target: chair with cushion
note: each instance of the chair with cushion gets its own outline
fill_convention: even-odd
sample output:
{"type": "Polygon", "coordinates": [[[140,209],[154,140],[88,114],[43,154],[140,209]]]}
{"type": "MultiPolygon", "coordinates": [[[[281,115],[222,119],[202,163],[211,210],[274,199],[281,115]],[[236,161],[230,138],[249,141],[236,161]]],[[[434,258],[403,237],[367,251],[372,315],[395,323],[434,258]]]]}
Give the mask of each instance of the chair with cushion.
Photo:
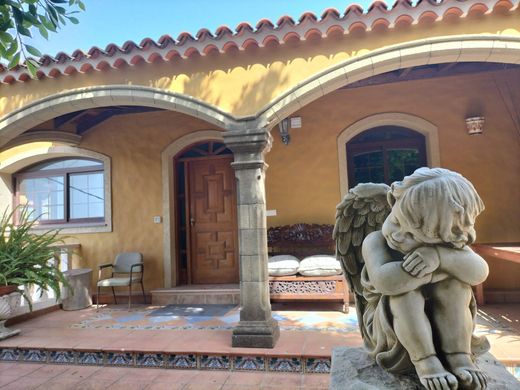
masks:
{"type": "Polygon", "coordinates": [[[97,308],[99,304],[100,288],[103,287],[111,287],[115,304],[117,304],[116,296],[114,287],[129,287],[128,304],[131,309],[131,304],[132,284],[136,283],[140,283],[144,301],[146,304],[146,300],[143,283],[144,266],[142,254],[137,252],[127,252],[125,253],[120,253],[117,255],[113,264],[103,264],[99,266],[97,289],[97,308]],[[102,271],[106,268],[112,268],[111,277],[102,279],[102,271]]]}

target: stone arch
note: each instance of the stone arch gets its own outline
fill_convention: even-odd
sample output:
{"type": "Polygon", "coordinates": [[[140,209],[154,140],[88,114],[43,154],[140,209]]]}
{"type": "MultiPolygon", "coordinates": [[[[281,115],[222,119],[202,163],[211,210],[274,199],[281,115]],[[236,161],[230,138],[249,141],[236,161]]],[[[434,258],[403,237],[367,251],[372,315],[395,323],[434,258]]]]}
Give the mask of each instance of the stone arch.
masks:
{"type": "Polygon", "coordinates": [[[67,113],[90,108],[117,105],[131,105],[152,107],[165,109],[183,113],[206,121],[217,127],[228,128],[237,121],[234,117],[209,104],[188,96],[155,88],[129,85],[109,85],[76,89],[63,92],[33,102],[3,117],[0,121],[0,147],[26,130],[38,124],[67,113]]]}
{"type": "Polygon", "coordinates": [[[463,35],[431,38],[407,42],[378,49],[364,55],[349,59],[333,67],[327,69],[309,78],[275,99],[259,111],[258,116],[261,122],[267,123],[272,127],[302,107],[319,98],[339,88],[354,82],[383,73],[415,66],[455,62],[491,62],[515,64],[520,63],[520,37],[493,35],[463,35]]]}
{"type": "Polygon", "coordinates": [[[175,285],[177,277],[175,267],[171,266],[176,263],[175,239],[176,235],[176,214],[174,204],[175,192],[173,191],[175,178],[174,175],[173,158],[180,152],[189,146],[199,142],[212,140],[224,143],[223,132],[216,130],[200,130],[186,135],[174,141],[163,150],[161,154],[161,158],[163,193],[163,250],[164,256],[163,264],[164,270],[164,287],[169,288],[175,285]]]}
{"type": "MultiPolygon", "coordinates": [[[[0,161],[0,186],[4,187],[6,191],[0,191],[0,193],[12,194],[14,190],[12,187],[12,175],[18,171],[33,164],[47,160],[64,157],[79,157],[95,159],[103,162],[104,166],[104,197],[105,219],[103,226],[76,227],[64,227],[60,230],[66,234],[108,232],[112,231],[112,213],[111,190],[111,161],[110,157],[100,153],[74,146],[62,145],[49,142],[36,142],[30,149],[17,153],[13,156],[0,161]]],[[[2,203],[6,202],[5,198],[2,203]]]]}
{"type": "Polygon", "coordinates": [[[348,182],[346,150],[345,146],[351,139],[365,131],[377,127],[390,125],[404,127],[415,131],[421,134],[425,137],[426,145],[427,165],[431,167],[440,166],[440,154],[438,132],[438,128],[430,122],[417,116],[404,113],[379,113],[362,119],[352,124],[343,130],[337,137],[337,146],[339,170],[339,177],[341,197],[343,198],[348,191],[348,182]]]}

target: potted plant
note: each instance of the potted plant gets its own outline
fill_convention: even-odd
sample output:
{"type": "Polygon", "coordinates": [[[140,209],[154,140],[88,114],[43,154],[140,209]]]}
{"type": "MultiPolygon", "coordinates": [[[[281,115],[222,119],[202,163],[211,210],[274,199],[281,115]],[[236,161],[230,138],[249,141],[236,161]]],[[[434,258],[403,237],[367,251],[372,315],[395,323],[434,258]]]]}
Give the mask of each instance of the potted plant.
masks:
{"type": "MultiPolygon", "coordinates": [[[[32,212],[25,206],[15,208],[12,212],[5,210],[0,220],[0,299],[3,294],[9,294],[11,310],[13,303],[13,294],[20,293],[25,299],[32,311],[31,298],[27,290],[27,286],[38,286],[42,294],[47,290],[52,290],[57,300],[61,297],[61,285],[69,286],[64,274],[59,270],[54,261],[56,250],[55,245],[62,242],[58,230],[41,231],[37,233],[33,230],[38,221],[31,218],[32,212]]],[[[3,305],[3,316],[6,317],[7,299],[4,299],[3,305]]],[[[0,312],[0,320],[4,319],[0,312]]]]}

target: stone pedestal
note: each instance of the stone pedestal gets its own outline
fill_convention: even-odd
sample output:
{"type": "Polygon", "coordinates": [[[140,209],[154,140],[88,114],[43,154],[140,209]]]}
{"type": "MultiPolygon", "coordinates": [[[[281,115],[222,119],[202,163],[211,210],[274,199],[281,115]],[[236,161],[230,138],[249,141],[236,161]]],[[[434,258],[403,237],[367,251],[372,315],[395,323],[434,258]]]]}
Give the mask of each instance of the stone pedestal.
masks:
{"type": "Polygon", "coordinates": [[[225,144],[234,152],[234,159],[233,166],[237,180],[237,194],[240,270],[240,322],[233,331],[232,342],[232,347],[246,347],[273,348],[279,336],[279,328],[277,322],[272,318],[269,294],[267,263],[267,239],[265,207],[265,171],[267,167],[264,161],[264,155],[270,148],[272,140],[270,134],[264,129],[244,129],[229,131],[224,135],[225,144]]]}
{"type": "MultiPolygon", "coordinates": [[[[416,375],[394,375],[387,372],[378,366],[368,355],[366,351],[362,348],[337,347],[333,349],[332,358],[331,376],[329,390],[407,390],[424,389],[416,375]]],[[[507,371],[505,367],[490,354],[487,353],[477,359],[477,364],[488,376],[488,390],[509,389],[520,389],[520,383],[507,371]]]]}
{"type": "Polygon", "coordinates": [[[84,268],[81,269],[74,269],[64,272],[64,274],[70,285],[70,291],[65,286],[62,290],[62,310],[79,310],[92,306],[91,281],[92,269],[84,268]]]}

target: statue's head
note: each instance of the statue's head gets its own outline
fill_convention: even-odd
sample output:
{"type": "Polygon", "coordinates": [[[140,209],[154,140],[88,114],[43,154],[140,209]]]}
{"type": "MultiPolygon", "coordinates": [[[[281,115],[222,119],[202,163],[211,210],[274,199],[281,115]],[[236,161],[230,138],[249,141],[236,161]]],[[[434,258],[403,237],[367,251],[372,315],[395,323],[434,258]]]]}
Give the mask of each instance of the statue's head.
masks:
{"type": "Polygon", "coordinates": [[[410,240],[404,250],[396,248],[404,253],[410,250],[412,239],[418,243],[429,244],[447,244],[456,248],[460,248],[473,242],[477,236],[474,227],[476,218],[484,209],[483,203],[472,184],[460,174],[441,168],[419,168],[411,175],[405,177],[402,181],[394,182],[388,194],[388,201],[392,207],[392,211],[383,227],[383,233],[392,247],[391,230],[398,230],[410,240]]]}

